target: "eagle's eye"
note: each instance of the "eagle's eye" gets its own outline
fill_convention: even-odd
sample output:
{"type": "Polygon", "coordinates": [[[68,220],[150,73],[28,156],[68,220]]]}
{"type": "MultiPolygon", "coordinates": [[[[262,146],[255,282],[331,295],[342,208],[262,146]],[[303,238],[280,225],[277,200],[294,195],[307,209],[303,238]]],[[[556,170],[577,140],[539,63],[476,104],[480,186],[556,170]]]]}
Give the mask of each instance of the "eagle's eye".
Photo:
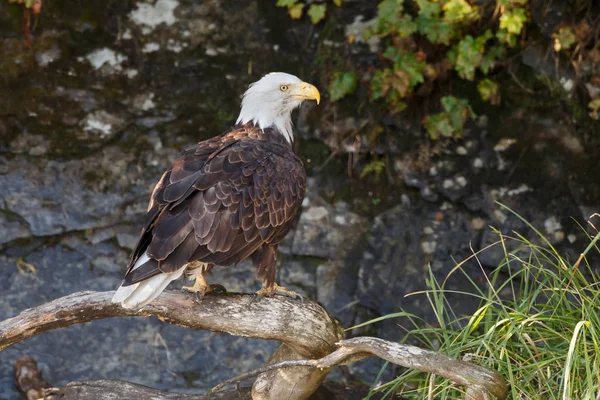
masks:
{"type": "Polygon", "coordinates": [[[280,88],[279,86],[280,91],[285,92],[289,90],[289,86],[287,85],[280,85],[280,88]]]}

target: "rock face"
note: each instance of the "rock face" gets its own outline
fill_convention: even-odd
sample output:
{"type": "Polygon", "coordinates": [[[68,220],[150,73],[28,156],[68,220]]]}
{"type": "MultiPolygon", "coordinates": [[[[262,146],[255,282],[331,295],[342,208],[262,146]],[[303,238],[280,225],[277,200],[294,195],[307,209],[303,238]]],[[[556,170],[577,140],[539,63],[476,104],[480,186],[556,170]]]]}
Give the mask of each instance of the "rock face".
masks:
{"type": "MultiPolygon", "coordinates": [[[[119,285],[131,248],[135,245],[152,186],[182,146],[220,133],[234,122],[244,87],[267,71],[283,69],[302,76],[298,48],[289,42],[286,10],[261,2],[159,0],[155,2],[91,2],[89,21],[70,14],[67,2],[59,0],[45,5],[44,14],[31,50],[24,52],[8,3],[0,1],[0,143],[0,319],[4,319],[49,300],[81,290],[113,290],[119,285]]],[[[388,191],[390,207],[377,213],[359,213],[365,195],[362,181],[319,173],[310,178],[306,201],[297,226],[280,247],[278,282],[321,303],[347,327],[399,310],[400,306],[431,321],[434,317],[426,297],[405,295],[424,289],[429,267],[435,277],[442,281],[458,262],[497,240],[490,226],[505,233],[518,232],[537,243],[541,242],[523,221],[495,202],[501,202],[535,225],[559,250],[578,255],[588,241],[571,216],[581,222],[599,208],[600,188],[592,168],[598,156],[582,143],[565,119],[551,111],[546,115],[518,112],[473,127],[465,140],[442,148],[425,168],[417,168],[408,155],[393,153],[390,173],[403,182],[388,191]],[[355,198],[331,195],[343,191],[351,185],[355,198]]],[[[12,366],[19,357],[29,354],[38,360],[48,381],[57,385],[80,379],[122,379],[158,388],[182,392],[201,392],[224,379],[264,364],[277,344],[189,330],[148,319],[120,319],[93,322],[32,338],[0,353],[0,399],[20,399],[12,383],[12,366]]],[[[260,285],[249,262],[232,268],[215,268],[208,279],[233,291],[256,291],[260,285]]],[[[496,245],[463,266],[473,281],[485,285],[483,271],[497,266],[505,253],[496,245]]],[[[396,318],[355,331],[398,340],[403,337],[396,318]]],[[[355,377],[371,384],[382,364],[371,358],[350,367],[355,377]]],[[[305,108],[298,123],[303,132],[300,148],[314,140],[305,108]]],[[[363,119],[343,119],[333,128],[345,133],[363,126],[363,119]]],[[[458,273],[449,278],[445,287],[459,291],[469,289],[469,283],[458,273]]],[[[476,304],[458,294],[451,300],[460,312],[469,312],[476,304]]],[[[389,148],[367,149],[360,153],[388,154],[389,148]]],[[[355,146],[338,145],[341,151],[355,152],[355,146]]]]}
{"type": "MultiPolygon", "coordinates": [[[[231,126],[239,109],[239,97],[247,85],[264,73],[281,68],[274,65],[274,53],[294,63],[297,50],[274,49],[274,39],[266,39],[267,26],[286,12],[273,6],[260,11],[258,2],[191,2],[164,0],[125,5],[88,4],[90,20],[85,22],[67,12],[68,3],[59,1],[45,6],[36,37],[31,51],[24,50],[6,3],[0,3],[0,74],[0,235],[0,319],[4,319],[49,300],[81,290],[114,290],[119,284],[131,249],[136,243],[151,187],[183,146],[214,135],[231,126]],[[248,57],[260,51],[268,62],[254,64],[254,74],[246,75],[248,57]]],[[[12,366],[19,357],[27,354],[37,358],[49,383],[60,385],[76,379],[124,379],[158,388],[182,392],[201,392],[229,377],[264,364],[277,343],[186,330],[153,320],[120,319],[100,321],[49,333],[14,346],[0,353],[0,399],[20,399],[12,383],[12,366]]],[[[312,186],[306,214],[300,218],[299,229],[283,245],[278,281],[306,296],[318,298],[317,271],[351,236],[355,241],[367,222],[350,211],[348,203],[329,204],[320,198],[318,188],[312,186]]],[[[231,268],[216,268],[209,281],[222,283],[231,291],[256,291],[259,287],[253,267],[247,262],[231,268]]]]}

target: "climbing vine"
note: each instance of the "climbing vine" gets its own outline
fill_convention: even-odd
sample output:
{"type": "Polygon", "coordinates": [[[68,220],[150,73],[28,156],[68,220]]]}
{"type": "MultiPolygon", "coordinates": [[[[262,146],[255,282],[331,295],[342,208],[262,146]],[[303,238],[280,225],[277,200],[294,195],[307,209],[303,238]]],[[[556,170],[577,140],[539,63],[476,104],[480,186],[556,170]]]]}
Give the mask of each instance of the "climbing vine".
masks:
{"type": "MultiPolygon", "coordinates": [[[[508,60],[525,46],[532,20],[531,11],[533,0],[499,0],[483,2],[472,0],[381,0],[377,7],[377,15],[363,32],[362,41],[379,40],[379,62],[373,70],[361,74],[349,67],[347,71],[339,71],[334,74],[328,88],[332,102],[354,93],[360,75],[368,88],[371,100],[382,102],[391,113],[399,113],[405,109],[410,98],[420,95],[427,95],[434,85],[446,81],[452,74],[465,81],[473,82],[481,100],[497,106],[501,101],[501,89],[496,77],[498,71],[507,65],[508,60]]],[[[442,97],[438,107],[439,113],[430,114],[423,119],[423,126],[432,139],[462,137],[464,123],[475,116],[468,100],[447,95],[442,97]]],[[[320,23],[329,12],[342,5],[341,1],[295,0],[278,0],[277,5],[288,8],[289,15],[295,18],[302,18],[302,10],[306,10],[313,23],[320,23]]],[[[567,24],[561,24],[552,35],[551,47],[557,55],[567,54],[572,57],[574,48],[581,49],[587,35],[567,24]]],[[[600,101],[592,98],[589,107],[592,118],[597,115],[600,101]]]]}

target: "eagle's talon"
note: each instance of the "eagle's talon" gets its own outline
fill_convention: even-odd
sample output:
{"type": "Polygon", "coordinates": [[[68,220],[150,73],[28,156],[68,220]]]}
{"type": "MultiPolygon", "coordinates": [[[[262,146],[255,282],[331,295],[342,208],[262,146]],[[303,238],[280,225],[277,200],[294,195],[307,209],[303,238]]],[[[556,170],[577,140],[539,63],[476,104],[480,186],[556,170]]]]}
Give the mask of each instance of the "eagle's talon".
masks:
{"type": "Polygon", "coordinates": [[[259,293],[260,291],[254,294],[253,295],[248,304],[248,306],[251,306],[254,302],[258,302],[259,301],[266,296],[264,295],[266,294],[259,293]]]}
{"type": "Polygon", "coordinates": [[[210,286],[209,284],[209,289],[205,294],[205,295],[210,293],[211,294],[226,294],[227,292],[227,290],[223,285],[219,284],[211,284],[210,286]]]}
{"type": "Polygon", "coordinates": [[[202,294],[198,291],[197,291],[193,293],[195,293],[195,297],[194,299],[197,304],[200,305],[204,296],[204,294],[202,294]]]}
{"type": "Polygon", "coordinates": [[[211,293],[226,293],[227,291],[223,285],[217,284],[208,284],[202,275],[198,275],[195,282],[193,286],[183,286],[182,290],[183,289],[195,293],[195,302],[199,304],[201,303],[203,297],[211,293]]]}
{"type": "Polygon", "coordinates": [[[290,290],[284,289],[286,290],[275,290],[274,293],[282,296],[290,298],[296,300],[300,300],[301,304],[302,303],[304,302],[304,298],[305,297],[300,294],[290,290]]]}
{"type": "Polygon", "coordinates": [[[278,295],[288,297],[294,299],[298,299],[302,302],[304,302],[304,297],[294,291],[285,288],[276,283],[269,287],[264,286],[258,291],[257,291],[250,304],[256,300],[260,300],[263,297],[273,297],[274,295],[278,295]]]}

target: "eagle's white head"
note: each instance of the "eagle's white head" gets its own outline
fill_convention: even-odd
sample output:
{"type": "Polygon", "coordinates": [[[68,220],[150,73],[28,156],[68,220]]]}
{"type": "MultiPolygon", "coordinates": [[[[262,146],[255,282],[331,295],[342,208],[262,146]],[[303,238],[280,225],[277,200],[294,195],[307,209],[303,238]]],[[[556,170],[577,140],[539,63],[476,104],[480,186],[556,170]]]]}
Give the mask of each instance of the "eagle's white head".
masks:
{"type": "Polygon", "coordinates": [[[320,94],[316,87],[299,79],[295,75],[279,72],[274,72],[266,75],[258,81],[250,85],[243,97],[240,114],[236,122],[243,124],[251,121],[262,129],[273,127],[278,129],[291,144],[293,137],[291,118],[291,112],[305,100],[316,100],[317,105],[320,101],[320,94]]]}

